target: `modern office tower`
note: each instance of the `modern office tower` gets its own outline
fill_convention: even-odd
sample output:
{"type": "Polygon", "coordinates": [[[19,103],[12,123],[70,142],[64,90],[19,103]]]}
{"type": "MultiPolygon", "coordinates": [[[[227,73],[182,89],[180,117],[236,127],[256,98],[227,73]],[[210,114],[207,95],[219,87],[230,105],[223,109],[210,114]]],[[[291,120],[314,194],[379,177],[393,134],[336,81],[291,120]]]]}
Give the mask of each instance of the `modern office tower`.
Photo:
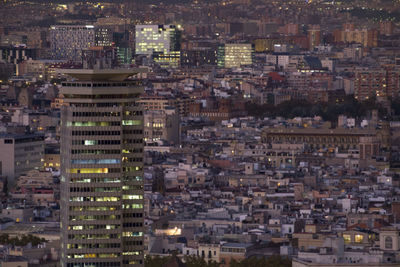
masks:
{"type": "Polygon", "coordinates": [[[136,29],[135,34],[136,38],[135,43],[135,53],[138,55],[146,55],[153,56],[155,62],[159,63],[163,67],[178,67],[180,60],[180,47],[181,31],[174,25],[136,25],[136,29]]]}
{"type": "Polygon", "coordinates": [[[96,27],[95,30],[95,46],[107,47],[111,47],[113,44],[113,33],[111,29],[104,27],[96,27]]]}
{"type": "Polygon", "coordinates": [[[0,176],[6,176],[10,185],[14,185],[17,178],[22,174],[34,169],[38,169],[42,167],[42,160],[44,156],[44,135],[36,134],[2,134],[0,137],[0,176]]]}
{"type": "Polygon", "coordinates": [[[61,238],[61,262],[63,267],[91,267],[143,266],[143,183],[142,179],[143,153],[143,113],[137,101],[143,90],[140,82],[126,80],[136,71],[132,70],[104,69],[94,70],[84,69],[66,70],[63,72],[72,77],[73,81],[63,82],[61,90],[66,105],[61,108],[61,238]]]}
{"type": "Polygon", "coordinates": [[[232,44],[226,44],[218,48],[218,67],[226,68],[230,68],[239,67],[245,65],[251,65],[253,61],[253,57],[254,51],[252,44],[244,43],[237,43],[232,44]]]}
{"type": "Polygon", "coordinates": [[[50,46],[53,59],[64,60],[68,60],[76,62],[80,62],[82,59],[82,50],[90,47],[95,45],[95,30],[94,26],[90,25],[77,26],[67,25],[58,25],[50,27],[50,46]]]}
{"type": "Polygon", "coordinates": [[[172,51],[180,51],[180,32],[175,25],[136,25],[136,29],[135,34],[136,38],[135,43],[135,53],[138,55],[151,55],[155,53],[161,53],[166,54],[172,51]]]}
{"type": "Polygon", "coordinates": [[[115,45],[117,52],[118,63],[121,65],[127,64],[131,64],[132,62],[132,50],[129,44],[129,31],[125,30],[124,32],[114,32],[113,35],[113,41],[115,45]]]}

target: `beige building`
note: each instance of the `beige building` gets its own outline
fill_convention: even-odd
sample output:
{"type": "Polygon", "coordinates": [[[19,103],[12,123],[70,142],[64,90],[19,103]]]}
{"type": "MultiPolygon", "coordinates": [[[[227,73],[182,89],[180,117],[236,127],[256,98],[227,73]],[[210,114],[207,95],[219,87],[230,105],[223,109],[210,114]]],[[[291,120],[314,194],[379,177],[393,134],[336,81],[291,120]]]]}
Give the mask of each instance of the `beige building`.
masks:
{"type": "Polygon", "coordinates": [[[210,261],[219,262],[220,256],[220,244],[199,244],[198,246],[198,250],[199,256],[205,259],[205,261],[210,262],[210,261]]]}
{"type": "Polygon", "coordinates": [[[189,98],[174,98],[163,96],[155,96],[145,95],[139,98],[141,99],[138,101],[143,108],[143,110],[164,110],[167,108],[171,107],[175,107],[178,111],[180,116],[183,117],[188,115],[189,113],[189,107],[192,102],[193,104],[193,100],[189,98]]]}
{"type": "Polygon", "coordinates": [[[42,165],[41,159],[42,160],[44,152],[44,136],[35,134],[26,135],[8,134],[0,135],[0,176],[6,176],[11,185],[15,185],[15,180],[22,174],[34,169],[39,169],[42,165]]]}
{"type": "Polygon", "coordinates": [[[180,144],[180,124],[179,115],[175,108],[171,107],[172,108],[167,107],[163,110],[158,110],[146,111],[144,114],[144,140],[147,142],[151,142],[160,140],[164,140],[174,144],[180,144]]]}
{"type": "Polygon", "coordinates": [[[33,169],[35,170],[28,171],[26,174],[22,174],[17,180],[17,185],[20,189],[21,188],[31,189],[39,187],[52,187],[53,185],[53,176],[51,172],[37,170],[33,169]]]}

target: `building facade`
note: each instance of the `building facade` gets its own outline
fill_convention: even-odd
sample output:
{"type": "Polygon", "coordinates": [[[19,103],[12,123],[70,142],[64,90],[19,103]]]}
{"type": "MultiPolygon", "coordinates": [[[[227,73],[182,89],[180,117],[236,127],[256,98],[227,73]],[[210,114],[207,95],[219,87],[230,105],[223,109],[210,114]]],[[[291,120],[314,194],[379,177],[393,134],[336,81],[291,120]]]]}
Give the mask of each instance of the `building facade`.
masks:
{"type": "Polygon", "coordinates": [[[237,44],[226,44],[218,48],[218,67],[227,68],[232,68],[239,67],[245,65],[251,65],[253,62],[253,58],[254,50],[252,44],[237,44]]]}
{"type": "Polygon", "coordinates": [[[126,80],[127,77],[133,74],[134,70],[81,70],[66,70],[65,73],[73,77],[76,81],[63,83],[61,91],[68,106],[62,106],[61,149],[61,226],[62,230],[61,261],[63,267],[107,266],[111,267],[124,266],[143,266],[143,113],[137,101],[143,90],[140,82],[126,80]]]}
{"type": "Polygon", "coordinates": [[[173,51],[180,51],[180,33],[175,25],[136,25],[136,29],[135,34],[136,38],[135,45],[135,51],[137,55],[152,55],[158,53],[166,55],[173,51]]]}
{"type": "Polygon", "coordinates": [[[82,61],[82,50],[90,47],[95,45],[95,30],[94,26],[90,25],[57,25],[55,26],[51,26],[50,31],[50,47],[53,58],[59,60],[66,60],[78,62],[82,61]]]}
{"type": "Polygon", "coordinates": [[[0,176],[6,176],[11,184],[15,184],[15,180],[22,174],[34,169],[39,169],[42,165],[41,161],[44,155],[44,136],[35,134],[24,135],[10,134],[0,135],[0,176]]]}

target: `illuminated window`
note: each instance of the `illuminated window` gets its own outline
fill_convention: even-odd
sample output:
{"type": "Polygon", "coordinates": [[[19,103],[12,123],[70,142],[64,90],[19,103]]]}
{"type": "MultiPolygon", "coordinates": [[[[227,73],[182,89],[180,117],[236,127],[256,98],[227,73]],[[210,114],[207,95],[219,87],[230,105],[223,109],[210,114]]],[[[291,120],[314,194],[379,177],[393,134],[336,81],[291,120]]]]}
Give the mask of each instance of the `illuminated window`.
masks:
{"type": "Polygon", "coordinates": [[[356,236],[355,234],[355,241],[356,243],[360,243],[363,242],[363,235],[361,235],[357,234],[356,236]]]}
{"type": "Polygon", "coordinates": [[[141,125],[142,121],[138,120],[123,120],[122,123],[122,125],[127,126],[136,126],[141,125]]]}
{"type": "Polygon", "coordinates": [[[124,237],[132,237],[139,236],[143,236],[143,232],[123,232],[122,235],[124,237]]]}
{"type": "Polygon", "coordinates": [[[135,199],[143,199],[143,196],[141,195],[124,195],[123,194],[122,199],[132,199],[130,200],[135,199]]]}
{"type": "Polygon", "coordinates": [[[343,237],[345,243],[350,243],[351,241],[351,236],[347,234],[344,234],[343,237]]]}
{"type": "Polygon", "coordinates": [[[69,169],[69,171],[68,172],[72,174],[76,174],[80,173],[84,174],[99,173],[108,173],[108,168],[83,168],[77,169],[73,168],[75,169],[69,169]]]}
{"type": "Polygon", "coordinates": [[[97,141],[96,143],[96,140],[85,140],[84,143],[85,146],[96,145],[97,141]]]}

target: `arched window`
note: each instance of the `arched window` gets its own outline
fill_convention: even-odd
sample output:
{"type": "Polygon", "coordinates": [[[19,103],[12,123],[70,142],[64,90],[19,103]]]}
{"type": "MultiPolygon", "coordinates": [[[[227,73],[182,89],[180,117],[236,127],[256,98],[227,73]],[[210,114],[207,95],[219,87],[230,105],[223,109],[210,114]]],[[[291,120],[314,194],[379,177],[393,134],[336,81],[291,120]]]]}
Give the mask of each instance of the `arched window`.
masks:
{"type": "Polygon", "coordinates": [[[393,242],[392,237],[388,236],[386,237],[385,238],[385,249],[392,249],[393,247],[393,242]]]}

